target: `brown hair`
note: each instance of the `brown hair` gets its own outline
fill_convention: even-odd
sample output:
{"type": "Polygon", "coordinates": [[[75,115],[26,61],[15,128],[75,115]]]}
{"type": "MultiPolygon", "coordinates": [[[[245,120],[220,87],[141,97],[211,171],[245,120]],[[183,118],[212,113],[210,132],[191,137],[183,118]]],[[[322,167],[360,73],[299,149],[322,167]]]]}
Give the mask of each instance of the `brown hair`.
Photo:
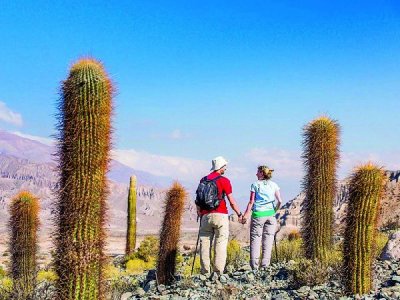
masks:
{"type": "Polygon", "coordinates": [[[272,174],[273,170],[269,169],[268,167],[264,165],[260,165],[259,167],[258,165],[258,171],[261,171],[263,175],[264,179],[264,180],[268,180],[272,178],[272,174]]]}

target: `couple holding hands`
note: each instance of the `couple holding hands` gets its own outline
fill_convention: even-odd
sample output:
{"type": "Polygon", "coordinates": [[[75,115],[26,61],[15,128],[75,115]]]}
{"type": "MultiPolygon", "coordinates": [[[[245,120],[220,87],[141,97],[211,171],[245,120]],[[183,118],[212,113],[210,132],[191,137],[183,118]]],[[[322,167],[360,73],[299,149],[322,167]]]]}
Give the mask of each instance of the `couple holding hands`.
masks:
{"type": "Polygon", "coordinates": [[[226,197],[231,207],[238,217],[240,223],[245,224],[251,217],[250,226],[250,266],[254,270],[268,266],[270,262],[271,255],[277,223],[275,215],[282,202],[278,185],[271,180],[273,170],[264,165],[259,166],[256,173],[257,179],[251,186],[250,191],[250,198],[244,215],[240,210],[235,200],[232,195],[232,187],[229,179],[224,176],[227,168],[227,162],[221,155],[212,160],[212,164],[211,173],[201,179],[197,193],[196,203],[198,214],[201,218],[199,231],[200,249],[201,274],[209,274],[213,271],[222,274],[225,267],[227,255],[227,247],[229,236],[229,223],[226,197]],[[211,270],[210,256],[212,243],[214,246],[214,257],[213,270],[211,270]],[[262,258],[260,264],[260,247],[262,250],[262,258]],[[213,188],[215,189],[213,201],[213,188]]]}

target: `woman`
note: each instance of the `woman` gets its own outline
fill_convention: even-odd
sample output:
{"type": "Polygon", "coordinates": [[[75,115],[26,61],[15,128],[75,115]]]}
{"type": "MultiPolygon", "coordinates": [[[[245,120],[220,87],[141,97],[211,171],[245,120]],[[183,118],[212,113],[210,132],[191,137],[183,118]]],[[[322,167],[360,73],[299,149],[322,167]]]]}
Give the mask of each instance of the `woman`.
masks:
{"type": "Polygon", "coordinates": [[[259,266],[260,248],[262,244],[262,253],[261,268],[268,266],[270,262],[271,255],[277,223],[275,216],[276,211],[278,210],[282,202],[278,185],[271,180],[273,170],[264,165],[265,166],[259,166],[256,175],[258,180],[251,185],[250,199],[245,213],[241,222],[245,224],[251,213],[250,240],[250,264],[253,270],[257,270],[259,266]]]}

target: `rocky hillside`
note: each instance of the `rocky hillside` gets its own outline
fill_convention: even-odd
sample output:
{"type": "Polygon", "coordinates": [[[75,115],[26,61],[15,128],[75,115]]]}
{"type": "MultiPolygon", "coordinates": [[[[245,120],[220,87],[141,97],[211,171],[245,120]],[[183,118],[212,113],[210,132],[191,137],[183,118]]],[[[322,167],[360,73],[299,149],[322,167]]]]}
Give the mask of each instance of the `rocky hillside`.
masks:
{"type": "MultiPolygon", "coordinates": [[[[385,193],[382,200],[381,205],[378,226],[383,227],[395,223],[399,224],[400,216],[400,171],[387,171],[387,176],[388,180],[386,186],[385,193]]],[[[277,213],[280,225],[280,230],[278,233],[278,239],[279,239],[287,234],[291,231],[299,231],[301,228],[301,206],[304,199],[304,194],[300,193],[299,195],[285,204],[277,213]]],[[[334,205],[335,221],[335,231],[339,234],[344,227],[345,224],[344,219],[346,214],[348,194],[348,190],[347,179],[339,183],[337,196],[336,196],[334,205]]],[[[243,225],[237,222],[236,216],[230,216],[231,223],[230,224],[231,237],[235,238],[243,242],[249,242],[249,222],[243,225]]]]}
{"type": "MultiPolygon", "coordinates": [[[[378,227],[384,227],[392,223],[399,222],[400,218],[400,171],[387,171],[386,173],[388,179],[384,195],[382,200],[378,222],[378,227]]],[[[282,226],[282,233],[285,233],[291,230],[301,229],[301,206],[304,199],[304,194],[302,193],[295,198],[284,205],[278,213],[281,226],[282,226]]],[[[348,189],[347,180],[345,180],[338,185],[338,192],[334,203],[335,223],[334,229],[339,233],[343,229],[345,224],[344,220],[346,215],[348,195],[348,189]]]]}
{"type": "MultiPolygon", "coordinates": [[[[34,163],[28,160],[7,155],[0,154],[0,197],[2,205],[0,212],[1,220],[5,220],[7,215],[7,204],[10,198],[19,191],[25,189],[30,190],[41,199],[42,212],[46,218],[43,218],[45,227],[50,223],[50,215],[52,206],[54,202],[54,193],[57,183],[57,177],[54,163],[34,163]]],[[[139,185],[137,190],[138,196],[138,221],[139,231],[144,234],[152,233],[156,233],[158,229],[163,208],[163,200],[165,195],[166,189],[143,185],[139,185]]],[[[108,202],[110,209],[110,218],[109,225],[112,230],[111,234],[122,234],[125,229],[127,203],[128,185],[110,180],[111,193],[108,202]]],[[[190,227],[190,221],[195,219],[195,209],[191,201],[189,201],[184,218],[185,224],[190,227]]],[[[5,230],[4,222],[0,222],[0,232],[5,230]]]]}

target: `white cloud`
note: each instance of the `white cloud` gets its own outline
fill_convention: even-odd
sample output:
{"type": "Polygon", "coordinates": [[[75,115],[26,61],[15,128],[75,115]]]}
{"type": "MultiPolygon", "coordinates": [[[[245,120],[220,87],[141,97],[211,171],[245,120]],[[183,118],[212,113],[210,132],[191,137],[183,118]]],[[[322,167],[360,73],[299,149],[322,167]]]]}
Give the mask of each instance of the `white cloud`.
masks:
{"type": "MultiPolygon", "coordinates": [[[[256,178],[255,174],[259,164],[266,164],[275,170],[274,177],[276,181],[281,187],[286,200],[289,200],[300,192],[300,184],[304,175],[304,171],[300,151],[292,151],[281,149],[272,149],[254,148],[249,150],[241,156],[235,158],[225,157],[229,160],[228,169],[226,175],[232,182],[235,197],[238,197],[241,204],[247,201],[247,196],[250,185],[256,178]]],[[[211,161],[200,160],[174,156],[159,155],[143,151],[139,151],[132,149],[125,150],[117,149],[112,152],[112,157],[116,160],[137,170],[145,171],[155,175],[168,177],[188,182],[195,188],[199,179],[208,173],[211,165],[211,161]]],[[[400,169],[400,162],[398,158],[398,151],[393,151],[389,153],[383,152],[378,154],[374,153],[342,153],[338,174],[338,179],[341,180],[348,176],[354,167],[364,162],[371,161],[384,166],[386,169],[395,170],[400,169]]]]}
{"type": "Polygon", "coordinates": [[[354,168],[368,162],[371,162],[383,167],[384,169],[389,170],[400,170],[400,161],[399,156],[400,150],[396,151],[395,150],[391,151],[384,151],[379,153],[365,152],[352,152],[342,153],[339,174],[341,178],[348,177],[354,168]]]}
{"type": "Polygon", "coordinates": [[[193,137],[189,134],[183,133],[181,129],[175,129],[170,132],[166,133],[153,133],[149,136],[153,139],[159,139],[166,140],[164,139],[171,140],[182,140],[187,139],[193,137]]]}
{"type": "Polygon", "coordinates": [[[275,170],[275,174],[279,174],[281,178],[282,177],[297,179],[301,177],[303,169],[302,166],[301,155],[299,152],[280,149],[271,149],[253,148],[248,151],[245,155],[246,160],[255,167],[262,164],[266,164],[271,168],[275,170]]]}
{"type": "Polygon", "coordinates": [[[176,129],[172,131],[170,135],[170,138],[174,140],[178,140],[183,138],[183,135],[181,131],[182,130],[176,129]]]}
{"type": "Polygon", "coordinates": [[[145,171],[155,175],[170,177],[174,179],[189,180],[197,179],[204,175],[209,169],[209,162],[198,160],[180,157],[160,155],[150,153],[143,151],[137,151],[133,149],[122,150],[120,149],[112,150],[112,157],[116,160],[135,169],[145,171]]]}
{"type": "Polygon", "coordinates": [[[38,136],[27,134],[17,131],[12,132],[12,133],[21,137],[36,141],[37,141],[44,144],[49,146],[53,146],[55,145],[55,141],[54,139],[38,136]]]}
{"type": "Polygon", "coordinates": [[[21,114],[14,112],[10,109],[7,106],[5,102],[0,101],[0,120],[18,126],[22,126],[23,122],[21,114]]]}

